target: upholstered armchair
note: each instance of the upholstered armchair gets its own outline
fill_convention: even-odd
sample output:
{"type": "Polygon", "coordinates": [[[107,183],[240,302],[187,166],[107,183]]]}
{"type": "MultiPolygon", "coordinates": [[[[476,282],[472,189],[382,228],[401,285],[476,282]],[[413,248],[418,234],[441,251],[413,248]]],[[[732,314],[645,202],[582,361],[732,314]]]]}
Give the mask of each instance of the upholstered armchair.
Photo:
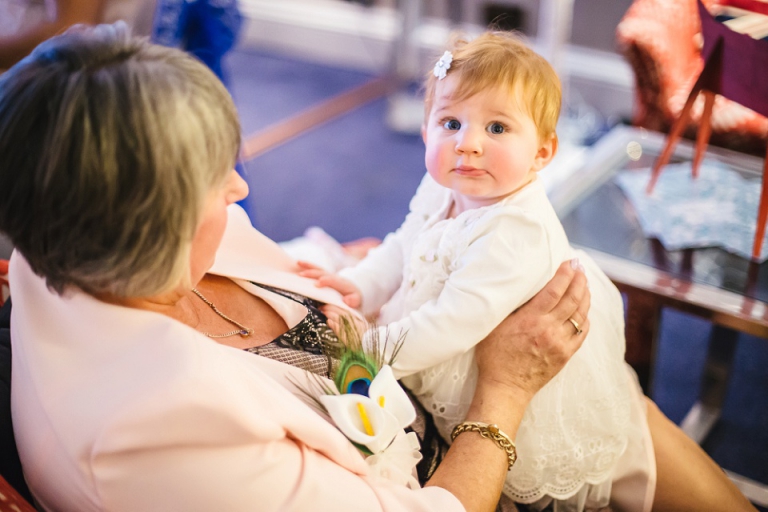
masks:
{"type": "MultiPolygon", "coordinates": [[[[617,43],[635,71],[636,86],[633,124],[665,133],[679,116],[703,65],[700,56],[700,22],[696,0],[635,0],[617,27],[617,43]]],[[[734,102],[718,96],[713,107],[711,126],[712,132],[711,143],[719,146],[764,156],[768,134],[768,119],[734,102]]],[[[695,138],[697,125],[703,110],[704,100],[701,96],[694,105],[690,124],[684,132],[685,137],[695,138]]],[[[715,0],[702,0],[704,5],[710,10],[727,2],[715,0]]]]}

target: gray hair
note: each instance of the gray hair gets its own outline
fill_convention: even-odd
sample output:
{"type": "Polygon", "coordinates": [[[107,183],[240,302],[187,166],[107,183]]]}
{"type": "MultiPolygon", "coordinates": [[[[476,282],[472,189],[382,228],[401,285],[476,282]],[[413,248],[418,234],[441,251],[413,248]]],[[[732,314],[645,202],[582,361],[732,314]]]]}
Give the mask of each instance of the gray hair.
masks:
{"type": "Polygon", "coordinates": [[[48,286],[60,294],[71,284],[95,295],[107,293],[121,297],[144,297],[168,291],[189,279],[190,246],[207,196],[214,187],[221,186],[234,165],[240,145],[240,127],[235,107],[223,84],[204,65],[179,50],[154,45],[141,38],[131,38],[126,25],[120,23],[89,28],[80,27],[45,42],[0,78],[0,231],[5,232],[36,273],[45,278],[48,286]]]}

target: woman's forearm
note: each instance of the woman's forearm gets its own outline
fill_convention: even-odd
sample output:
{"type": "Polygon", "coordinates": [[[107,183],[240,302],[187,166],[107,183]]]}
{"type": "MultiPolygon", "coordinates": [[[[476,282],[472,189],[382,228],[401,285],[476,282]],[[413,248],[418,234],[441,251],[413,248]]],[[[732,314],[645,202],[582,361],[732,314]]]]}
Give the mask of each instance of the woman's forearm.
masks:
{"type": "MultiPolygon", "coordinates": [[[[492,441],[474,432],[464,432],[457,437],[435,473],[426,485],[442,487],[454,494],[469,512],[494,511],[497,505],[508,470],[508,460],[506,452],[492,441]]],[[[495,386],[491,383],[480,381],[476,390],[472,404],[467,415],[467,420],[495,424],[514,441],[515,436],[530,398],[522,392],[516,392],[504,386],[495,386]]]]}
{"type": "MultiPolygon", "coordinates": [[[[475,355],[478,366],[478,383],[467,417],[468,421],[494,423],[514,441],[524,413],[532,397],[558,372],[581,345],[589,329],[588,313],[590,298],[584,275],[576,271],[577,265],[573,262],[563,262],[553,278],[536,296],[507,318],[476,347],[475,355]],[[573,326],[568,319],[573,317],[584,327],[582,332],[574,333],[573,326]]],[[[445,488],[457,497],[468,511],[493,511],[497,505],[508,469],[507,454],[493,441],[473,432],[465,432],[458,436],[431,480],[427,484],[445,488]]]]}

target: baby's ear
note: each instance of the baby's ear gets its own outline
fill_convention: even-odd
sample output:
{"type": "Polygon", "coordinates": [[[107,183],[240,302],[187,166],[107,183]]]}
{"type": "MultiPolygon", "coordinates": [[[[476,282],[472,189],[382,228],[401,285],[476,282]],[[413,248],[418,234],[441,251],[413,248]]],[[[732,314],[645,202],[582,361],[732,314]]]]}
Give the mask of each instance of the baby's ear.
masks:
{"type": "Polygon", "coordinates": [[[427,141],[427,135],[426,128],[425,124],[422,124],[421,127],[421,131],[420,131],[422,139],[425,145],[426,145],[427,141]]]}
{"type": "Polygon", "coordinates": [[[552,135],[547,138],[542,142],[535,159],[533,167],[533,170],[537,172],[549,164],[556,154],[558,147],[558,140],[557,135],[553,133],[552,135]]]}

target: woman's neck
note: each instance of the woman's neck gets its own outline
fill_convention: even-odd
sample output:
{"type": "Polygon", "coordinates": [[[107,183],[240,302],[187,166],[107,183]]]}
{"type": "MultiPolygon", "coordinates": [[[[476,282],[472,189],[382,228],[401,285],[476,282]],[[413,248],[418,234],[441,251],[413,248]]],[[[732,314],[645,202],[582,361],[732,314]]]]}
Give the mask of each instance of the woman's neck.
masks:
{"type": "MultiPolygon", "coordinates": [[[[268,303],[244,290],[229,278],[207,274],[195,286],[206,300],[214,304],[218,310],[226,316],[236,320],[254,332],[246,337],[235,335],[227,337],[212,337],[219,343],[239,348],[246,348],[263,345],[271,341],[288,330],[286,322],[268,303]]],[[[190,289],[180,288],[171,292],[151,297],[131,298],[116,297],[107,295],[96,297],[102,301],[126,307],[159,313],[178,321],[202,333],[222,334],[233,331],[233,324],[216,311],[205,301],[190,289]]]]}
{"type": "Polygon", "coordinates": [[[104,302],[120,306],[159,313],[168,316],[188,325],[194,327],[195,319],[194,308],[191,307],[189,299],[190,290],[186,290],[180,287],[172,291],[148,297],[122,297],[109,294],[102,294],[96,295],[96,298],[104,302]]]}

